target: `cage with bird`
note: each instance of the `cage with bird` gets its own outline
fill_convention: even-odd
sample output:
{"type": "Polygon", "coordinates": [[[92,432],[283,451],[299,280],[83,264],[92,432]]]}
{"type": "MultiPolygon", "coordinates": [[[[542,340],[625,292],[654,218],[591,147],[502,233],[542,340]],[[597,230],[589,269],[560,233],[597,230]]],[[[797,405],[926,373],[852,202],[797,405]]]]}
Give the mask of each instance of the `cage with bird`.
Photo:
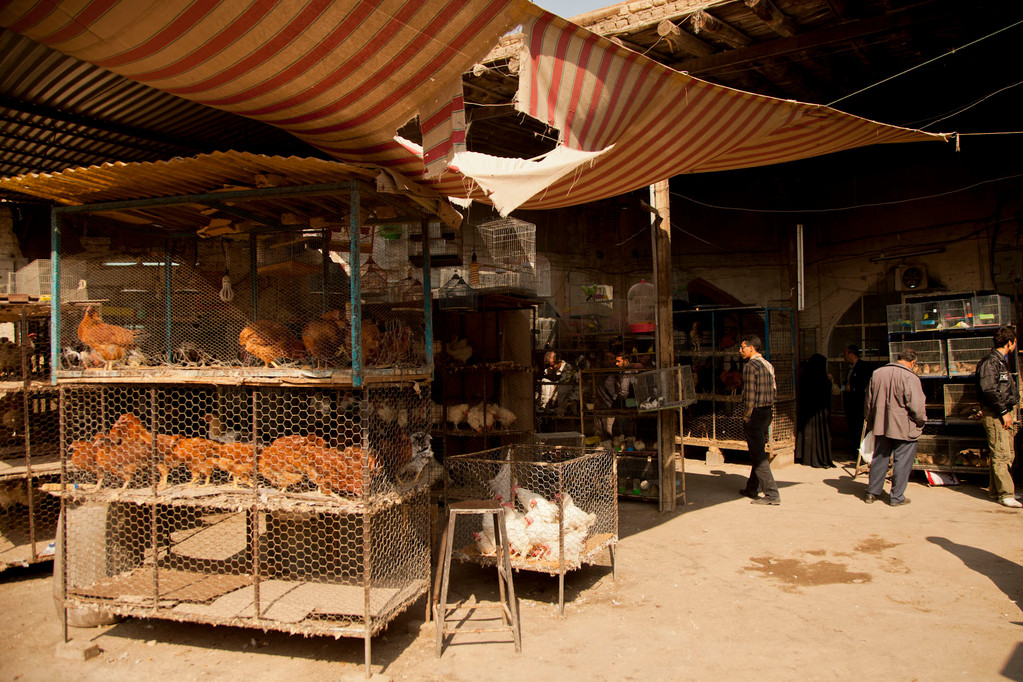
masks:
{"type": "Polygon", "coordinates": [[[535,294],[537,287],[537,258],[535,244],[535,225],[515,218],[504,218],[485,222],[473,227],[472,237],[463,241],[463,262],[474,262],[478,271],[479,289],[486,291],[509,289],[535,294]]]}
{"type": "MultiPolygon", "coordinates": [[[[513,444],[479,452],[445,457],[445,500],[448,504],[466,500],[498,499],[504,506],[513,568],[559,575],[559,611],[564,612],[564,574],[587,564],[601,563],[607,550],[613,571],[618,537],[615,453],[609,450],[564,446],[513,444]]],[[[454,555],[464,561],[491,564],[496,560],[493,544],[493,527],[476,524],[457,527],[453,543],[454,555]]]]}

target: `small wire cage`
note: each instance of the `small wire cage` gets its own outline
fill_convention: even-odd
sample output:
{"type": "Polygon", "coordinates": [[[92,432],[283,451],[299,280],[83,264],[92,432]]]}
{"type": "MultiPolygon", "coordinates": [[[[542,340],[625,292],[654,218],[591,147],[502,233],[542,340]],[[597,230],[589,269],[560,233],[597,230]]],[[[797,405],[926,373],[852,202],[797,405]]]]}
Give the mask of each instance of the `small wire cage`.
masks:
{"type": "Polygon", "coordinates": [[[890,362],[895,362],[900,352],[905,348],[914,350],[917,355],[917,361],[914,370],[919,376],[938,377],[948,376],[948,370],[946,362],[946,345],[942,339],[928,339],[930,340],[894,341],[889,343],[890,362]]]}
{"type": "Polygon", "coordinates": [[[972,307],[974,319],[974,326],[979,327],[999,326],[1011,324],[1012,318],[1012,308],[1010,299],[1004,295],[996,295],[975,296],[972,301],[972,307]]]}
{"type": "Polygon", "coordinates": [[[977,364],[993,349],[994,340],[992,336],[985,335],[976,337],[962,338],[948,338],[948,355],[949,375],[954,376],[967,376],[975,373],[977,364]]]}
{"type": "Polygon", "coordinates": [[[949,424],[979,424],[982,417],[982,411],[976,387],[973,383],[950,383],[944,385],[944,414],[945,422],[949,424]]]}
{"type": "Polygon", "coordinates": [[[461,276],[456,273],[437,291],[438,306],[440,310],[451,311],[474,311],[478,309],[478,294],[461,276]]]}
{"type": "Polygon", "coordinates": [[[902,303],[888,305],[886,310],[887,314],[887,328],[889,333],[914,332],[914,306],[917,304],[908,304],[902,303]]]}
{"type": "Polygon", "coordinates": [[[686,365],[648,371],[636,374],[632,379],[639,412],[645,412],[681,408],[692,404],[696,401],[695,388],[691,366],[686,365]]]}
{"type": "Polygon", "coordinates": [[[480,290],[514,289],[533,293],[537,287],[537,259],[535,245],[535,225],[515,218],[507,218],[489,221],[475,227],[473,240],[463,242],[463,263],[474,262],[473,271],[478,271],[480,290]]]}
{"type": "Polygon", "coordinates": [[[954,299],[954,300],[939,301],[940,322],[939,329],[971,329],[974,325],[974,319],[972,309],[972,299],[954,299]]]}
{"type": "Polygon", "coordinates": [[[632,286],[627,293],[628,309],[628,318],[630,329],[633,333],[640,333],[649,332],[655,330],[656,308],[656,287],[644,280],[632,286]]]}
{"type": "MultiPolygon", "coordinates": [[[[611,451],[559,446],[515,444],[489,450],[445,458],[445,499],[448,504],[458,501],[500,498],[505,507],[512,566],[517,569],[562,575],[585,564],[594,564],[605,549],[613,551],[618,539],[617,479],[615,454],[611,451]]],[[[492,527],[467,525],[459,528],[453,544],[454,556],[464,561],[493,564],[495,560],[492,527]]]]}

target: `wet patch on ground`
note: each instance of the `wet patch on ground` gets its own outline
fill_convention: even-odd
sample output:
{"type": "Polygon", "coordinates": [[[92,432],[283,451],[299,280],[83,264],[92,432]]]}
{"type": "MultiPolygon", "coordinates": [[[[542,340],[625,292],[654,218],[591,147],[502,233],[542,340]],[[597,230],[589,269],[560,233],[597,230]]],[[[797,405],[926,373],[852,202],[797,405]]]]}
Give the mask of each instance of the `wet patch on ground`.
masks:
{"type": "Polygon", "coordinates": [[[781,559],[770,557],[750,557],[754,565],[745,567],[747,570],[754,571],[773,578],[784,584],[789,591],[798,588],[834,584],[859,584],[871,582],[872,577],[869,573],[849,571],[848,565],[827,561],[808,562],[801,559],[781,559]]]}
{"type": "Polygon", "coordinates": [[[872,535],[856,545],[855,550],[860,553],[865,553],[880,554],[886,550],[898,546],[898,543],[891,543],[876,535],[872,535]]]}

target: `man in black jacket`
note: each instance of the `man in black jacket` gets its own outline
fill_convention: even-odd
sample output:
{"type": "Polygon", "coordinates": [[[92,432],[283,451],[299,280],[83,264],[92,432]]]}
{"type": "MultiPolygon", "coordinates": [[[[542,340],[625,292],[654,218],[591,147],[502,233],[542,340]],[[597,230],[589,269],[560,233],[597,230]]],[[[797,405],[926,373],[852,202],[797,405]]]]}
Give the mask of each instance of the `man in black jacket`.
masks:
{"type": "Polygon", "coordinates": [[[864,404],[867,388],[870,383],[873,367],[860,359],[861,351],[855,344],[849,344],[844,351],[844,356],[850,367],[846,380],[842,385],[843,404],[849,436],[856,448],[859,443],[862,435],[864,416],[864,404]]]}
{"type": "Polygon", "coordinates": [[[1018,347],[1014,328],[1003,326],[997,329],[994,335],[994,349],[978,363],[976,370],[976,380],[982,408],[982,417],[989,447],[991,463],[991,484],[1002,505],[1013,508],[1019,508],[1023,506],[1015,497],[1014,485],[1010,470],[1014,458],[1013,443],[1014,408],[1019,403],[1019,393],[1006,357],[1018,347]]]}

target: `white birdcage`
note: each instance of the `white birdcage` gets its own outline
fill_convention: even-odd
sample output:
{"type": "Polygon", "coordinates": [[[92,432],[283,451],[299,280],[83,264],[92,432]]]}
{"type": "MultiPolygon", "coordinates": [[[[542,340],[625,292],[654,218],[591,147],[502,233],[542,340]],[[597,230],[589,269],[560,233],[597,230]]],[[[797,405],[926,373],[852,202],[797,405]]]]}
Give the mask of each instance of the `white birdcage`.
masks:
{"type": "Polygon", "coordinates": [[[474,262],[473,270],[478,273],[480,290],[511,288],[532,292],[536,291],[537,279],[535,241],[535,225],[513,218],[492,220],[475,227],[473,238],[463,243],[463,261],[467,263],[474,262]]]}
{"type": "Polygon", "coordinates": [[[656,286],[643,280],[629,289],[627,296],[628,308],[628,318],[630,329],[633,333],[649,332],[654,330],[656,317],[656,286]]]}

